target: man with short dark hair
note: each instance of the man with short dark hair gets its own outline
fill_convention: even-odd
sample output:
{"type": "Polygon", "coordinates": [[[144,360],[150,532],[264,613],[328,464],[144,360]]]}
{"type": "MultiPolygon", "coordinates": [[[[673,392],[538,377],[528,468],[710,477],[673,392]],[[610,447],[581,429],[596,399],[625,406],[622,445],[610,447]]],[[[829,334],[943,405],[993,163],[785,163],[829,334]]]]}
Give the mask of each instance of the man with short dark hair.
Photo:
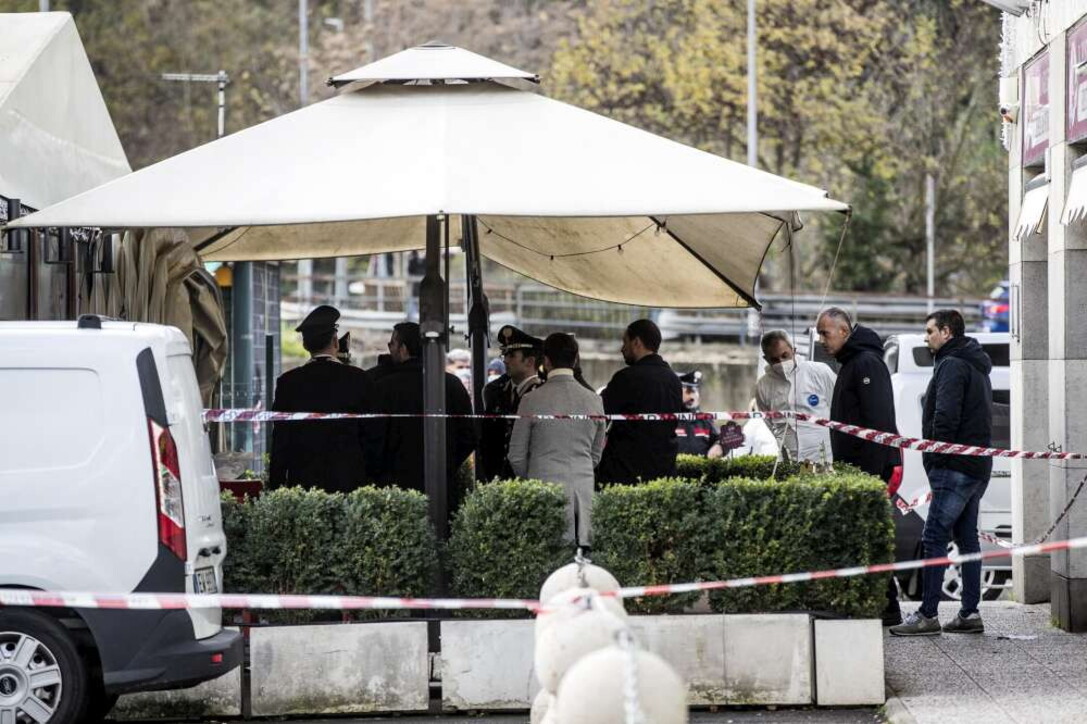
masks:
{"type": "MultiPolygon", "coordinates": [[[[268,481],[273,486],[297,486],[316,487],[332,492],[347,492],[369,481],[365,457],[368,427],[359,420],[274,422],[268,481]]],[[[321,305],[312,311],[295,329],[302,334],[303,345],[312,357],[306,364],[286,372],[278,378],[272,410],[286,412],[369,413],[375,393],[369,374],[360,369],[340,362],[337,358],[339,347],[337,336],[339,312],[331,306],[321,305]]]]}
{"type": "MultiPolygon", "coordinates": [[[[957,310],[938,310],[926,318],[925,341],[935,358],[934,370],[924,400],[921,435],[926,439],[990,448],[992,430],[991,407],[992,393],[989,375],[992,368],[991,359],[975,339],[965,336],[965,322],[957,310]]],[[[977,528],[980,501],[986,490],[992,470],[992,458],[928,453],[923,453],[923,463],[929,479],[932,497],[922,536],[925,558],[944,557],[950,540],[955,540],[961,555],[980,552],[977,528]]],[[[960,610],[954,619],[941,628],[937,614],[945,568],[936,566],[922,569],[923,599],[919,610],[911,614],[903,624],[889,629],[892,634],[902,636],[937,635],[944,631],[958,633],[983,633],[984,627],[978,608],[981,592],[981,562],[962,563],[963,587],[960,610]]]]}
{"type": "MultiPolygon", "coordinates": [[[[885,432],[898,433],[897,429],[893,390],[889,371],[883,360],[883,346],[879,336],[873,330],[858,324],[854,325],[849,314],[840,308],[832,307],[823,311],[816,320],[819,340],[826,352],[841,364],[834,387],[829,419],[848,424],[885,432]]],[[[889,484],[901,471],[900,450],[836,431],[831,431],[830,436],[834,461],[853,465],[889,484]]],[[[892,575],[887,583],[887,604],[882,614],[883,626],[893,626],[902,622],[896,584],[892,575]]]]}
{"type": "MultiPolygon", "coordinates": [[[[485,413],[492,415],[508,415],[517,414],[522,398],[542,384],[537,372],[543,360],[543,340],[530,335],[511,325],[504,325],[499,331],[498,337],[506,372],[486,385],[482,392],[485,413]]],[[[510,436],[514,426],[511,420],[493,419],[483,421],[481,425],[481,440],[476,463],[482,480],[513,477],[513,472],[507,460],[510,436]]]]}
{"type": "MultiPolygon", "coordinates": [[[[585,550],[591,546],[591,516],[595,466],[600,460],[604,445],[606,427],[604,421],[584,420],[545,420],[523,417],[515,422],[509,444],[509,462],[514,473],[520,477],[562,484],[567,496],[567,538],[585,550]]],[[[574,371],[578,356],[578,345],[572,334],[554,333],[543,342],[543,363],[548,379],[520,402],[519,415],[566,415],[575,414],[602,415],[604,411],[600,398],[575,378],[574,371]]]]}
{"type": "MultiPolygon", "coordinates": [[[[651,320],[641,319],[630,324],[623,334],[621,352],[627,367],[617,372],[601,394],[606,414],[679,413],[684,411],[680,381],[668,364],[658,353],[662,338],[659,328],[651,320]]],[[[630,484],[673,475],[678,447],[674,421],[630,421],[611,423],[603,456],[596,472],[597,482],[630,484]]]]}
{"type": "MultiPolygon", "coordinates": [[[[413,322],[403,322],[394,326],[387,346],[392,363],[380,379],[375,398],[375,410],[379,413],[420,415],[423,411],[423,385],[422,338],[419,325],[413,322]]],[[[374,426],[376,441],[371,455],[376,479],[382,483],[425,492],[423,437],[423,419],[418,418],[390,418],[378,420],[374,426]]],[[[450,418],[446,420],[448,502],[450,516],[459,505],[460,491],[453,486],[457,470],[475,448],[475,434],[470,420],[450,418]]],[[[470,398],[460,380],[452,374],[445,373],[446,411],[453,415],[470,415],[472,411],[470,398]]]]}

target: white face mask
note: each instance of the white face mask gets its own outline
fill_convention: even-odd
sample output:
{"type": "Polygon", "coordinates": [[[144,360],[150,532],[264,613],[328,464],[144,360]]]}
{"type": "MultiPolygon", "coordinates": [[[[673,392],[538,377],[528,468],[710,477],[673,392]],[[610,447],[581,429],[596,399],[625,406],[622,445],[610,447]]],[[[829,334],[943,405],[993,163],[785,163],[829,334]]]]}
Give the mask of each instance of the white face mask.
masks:
{"type": "Polygon", "coordinates": [[[771,369],[780,376],[784,377],[792,373],[796,367],[796,362],[792,358],[775,364],[771,365],[771,369]]]}

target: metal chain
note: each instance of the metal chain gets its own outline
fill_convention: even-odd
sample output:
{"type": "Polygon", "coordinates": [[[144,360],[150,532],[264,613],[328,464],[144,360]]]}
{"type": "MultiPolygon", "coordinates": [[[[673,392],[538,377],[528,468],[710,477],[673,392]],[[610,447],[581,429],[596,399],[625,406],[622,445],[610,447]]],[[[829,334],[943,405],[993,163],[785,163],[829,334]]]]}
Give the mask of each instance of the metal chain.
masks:
{"type": "Polygon", "coordinates": [[[1052,535],[1060,524],[1070,511],[1075,501],[1087,484],[1087,475],[1080,482],[1072,495],[1068,500],[1060,514],[1056,518],[1046,532],[1032,542],[1030,545],[1035,545],[1043,543],[1052,535]]]}
{"type": "Polygon", "coordinates": [[[584,555],[583,549],[579,546],[576,550],[574,561],[577,566],[577,577],[580,588],[589,588],[586,572],[586,566],[590,564],[591,560],[584,555]]]}
{"type": "Polygon", "coordinates": [[[637,669],[637,647],[632,633],[626,621],[622,619],[604,605],[603,597],[594,593],[589,596],[593,609],[606,615],[611,621],[615,629],[614,634],[617,645],[624,654],[624,668],[623,691],[625,724],[645,724],[645,720],[640,703],[637,669]]]}
{"type": "Polygon", "coordinates": [[[617,642],[625,657],[625,666],[623,687],[625,720],[626,724],[644,724],[645,720],[641,709],[639,696],[637,662],[637,649],[629,628],[625,627],[617,632],[616,636],[617,642]]]}

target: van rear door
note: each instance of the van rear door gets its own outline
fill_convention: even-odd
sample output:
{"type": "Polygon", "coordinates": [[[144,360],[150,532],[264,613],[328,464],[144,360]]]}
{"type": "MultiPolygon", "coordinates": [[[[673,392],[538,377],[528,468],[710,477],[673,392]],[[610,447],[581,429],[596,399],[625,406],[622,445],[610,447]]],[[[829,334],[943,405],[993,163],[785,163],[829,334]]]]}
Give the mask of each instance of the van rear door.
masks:
{"type": "MultiPolygon", "coordinates": [[[[187,590],[196,593],[216,593],[222,590],[222,562],[226,554],[227,546],[222,527],[218,480],[215,471],[208,437],[202,415],[203,406],[188,344],[179,333],[167,346],[167,361],[164,388],[171,431],[178,448],[186,523],[188,558],[186,566],[188,577],[187,590]]],[[[190,609],[196,636],[199,640],[215,634],[221,629],[221,609],[190,609]]]]}

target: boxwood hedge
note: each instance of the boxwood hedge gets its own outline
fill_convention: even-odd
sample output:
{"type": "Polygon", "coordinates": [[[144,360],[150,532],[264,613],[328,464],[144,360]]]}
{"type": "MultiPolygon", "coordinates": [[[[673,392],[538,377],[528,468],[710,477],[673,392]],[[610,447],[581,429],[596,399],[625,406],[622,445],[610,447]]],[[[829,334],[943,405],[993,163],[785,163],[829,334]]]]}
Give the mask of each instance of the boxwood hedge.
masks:
{"type": "MultiPolygon", "coordinates": [[[[634,486],[611,486],[595,495],[593,560],[610,569],[624,585],[711,580],[886,562],[892,559],[893,527],[884,485],[878,479],[849,470],[827,475],[796,474],[781,480],[735,476],[741,470],[765,472],[773,460],[707,461],[698,468],[681,460],[681,470],[691,477],[660,480],[634,486]]],[[[316,490],[280,489],[241,504],[224,496],[223,513],[230,549],[224,569],[226,591],[420,596],[430,594],[439,549],[429,523],[425,496],[409,490],[366,487],[345,496],[316,490]]],[[[564,493],[558,485],[518,480],[480,484],[467,496],[454,519],[444,558],[454,596],[534,598],[547,574],[572,558],[573,545],[565,541],[564,493]]],[[[719,591],[708,597],[713,610],[735,613],[806,610],[855,617],[875,617],[883,606],[886,575],[719,591]]],[[[688,609],[698,595],[631,600],[629,610],[644,613],[678,613],[688,609]]],[[[313,615],[302,611],[268,620],[312,621],[313,615]]]]}
{"type": "Polygon", "coordinates": [[[452,593],[461,597],[536,598],[543,582],[552,571],[570,560],[574,547],[563,540],[566,528],[565,511],[565,494],[561,486],[537,481],[513,480],[479,484],[463,503],[453,522],[448,548],[452,593]]]}
{"type": "MultiPolygon", "coordinates": [[[[224,590],[231,592],[423,596],[431,590],[431,579],[437,563],[436,539],[428,518],[427,498],[418,492],[393,488],[362,487],[345,496],[316,489],[278,488],[241,504],[225,493],[222,499],[224,528],[228,541],[228,555],[224,564],[224,590]]],[[[288,611],[260,616],[268,621],[299,622],[339,617],[339,614],[307,611],[288,611]]]]}

